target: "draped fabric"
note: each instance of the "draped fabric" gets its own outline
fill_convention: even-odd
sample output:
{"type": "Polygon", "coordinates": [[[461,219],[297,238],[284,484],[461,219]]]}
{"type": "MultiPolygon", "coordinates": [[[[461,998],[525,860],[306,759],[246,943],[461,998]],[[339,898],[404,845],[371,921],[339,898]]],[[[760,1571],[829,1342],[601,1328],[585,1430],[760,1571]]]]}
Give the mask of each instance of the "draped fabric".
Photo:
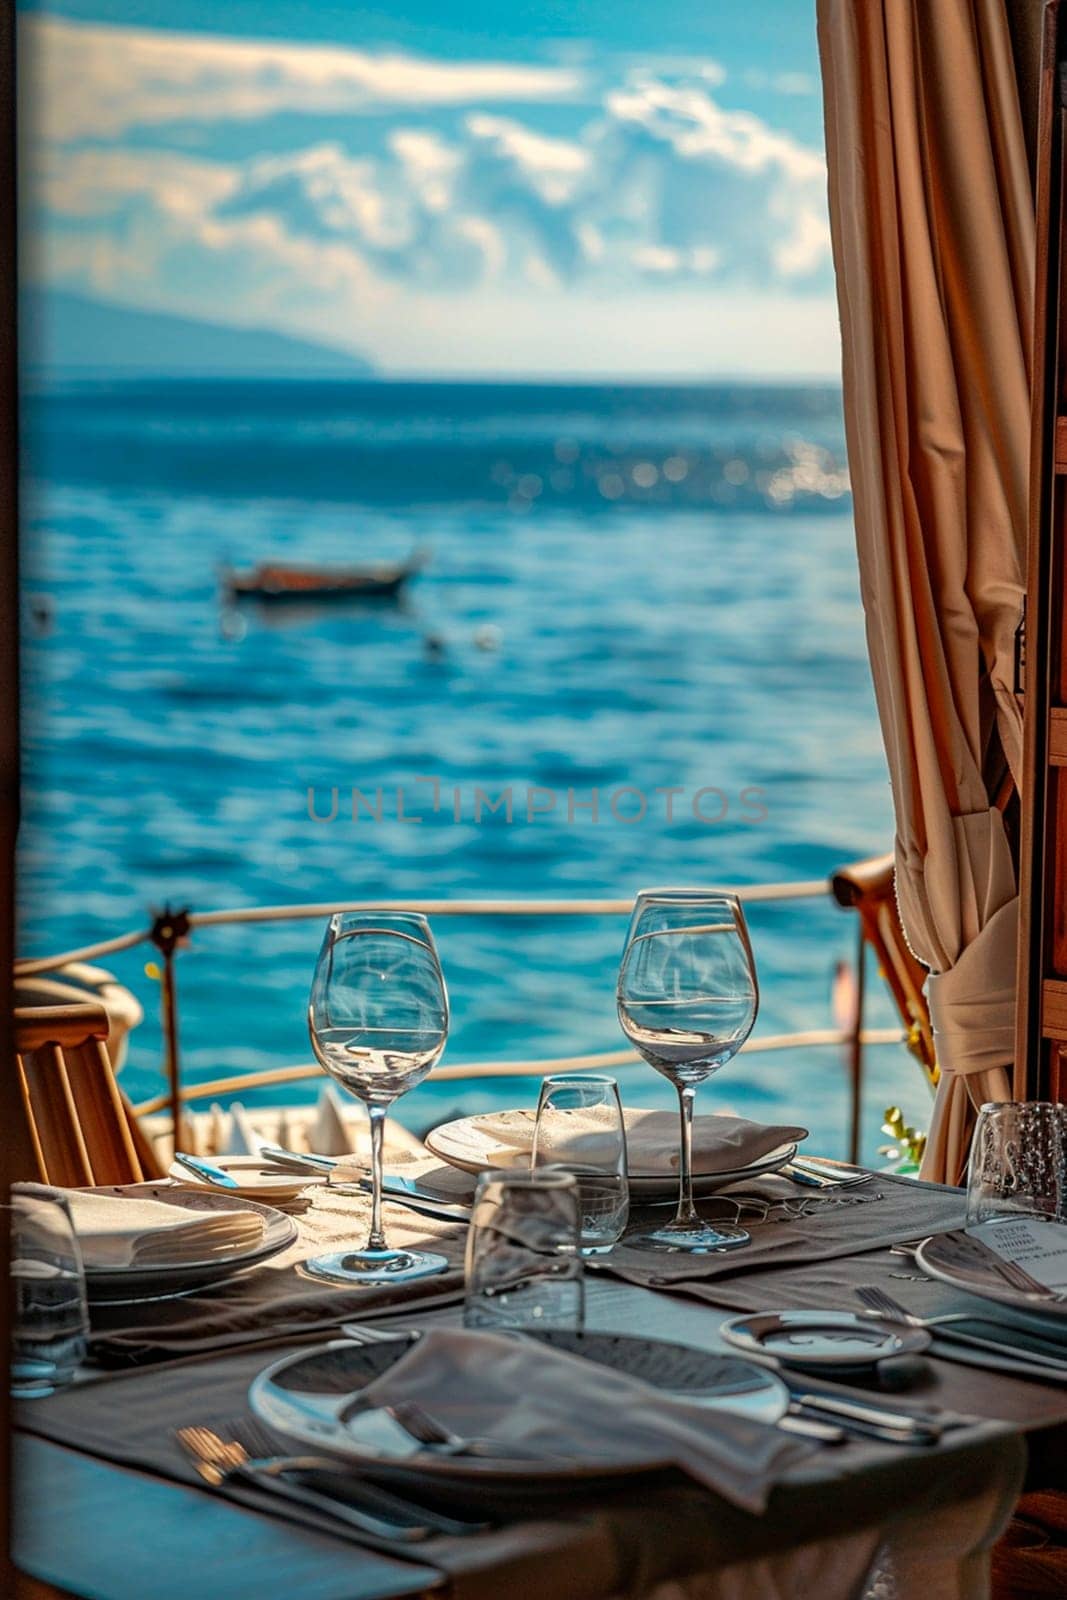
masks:
{"type": "Polygon", "coordinates": [[[953,1182],[963,1173],[975,1105],[1010,1096],[1018,903],[1012,856],[993,788],[1006,767],[1019,778],[1023,714],[1013,691],[1014,637],[1023,605],[1028,480],[1030,335],[1034,246],[1034,207],[1004,0],[818,0],[819,43],[823,70],[831,225],[842,331],[845,415],[869,653],[892,782],[898,903],[908,943],[930,972],[927,986],[941,1076],[922,1176],[953,1182]]]}

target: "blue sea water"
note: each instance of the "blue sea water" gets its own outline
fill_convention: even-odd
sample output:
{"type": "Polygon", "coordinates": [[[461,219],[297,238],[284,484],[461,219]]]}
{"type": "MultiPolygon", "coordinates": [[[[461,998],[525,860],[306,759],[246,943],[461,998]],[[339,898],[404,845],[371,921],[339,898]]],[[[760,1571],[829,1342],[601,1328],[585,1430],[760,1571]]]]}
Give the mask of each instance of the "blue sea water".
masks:
{"type": "MultiPolygon", "coordinates": [[[[25,783],[21,897],[23,953],[69,949],[140,925],[164,901],[200,910],[348,897],[623,896],[651,882],[762,882],[816,877],[891,842],[891,804],[864,649],[838,393],[831,389],[418,384],[412,382],[69,384],[25,397],[25,783]],[[270,559],[348,564],[403,557],[418,548],[429,555],[403,606],[230,613],[219,602],[218,569],[270,559]],[[476,790],[495,801],[510,789],[513,813],[476,811],[476,790]]],[[[623,929],[618,919],[458,919],[436,924],[455,1014],[446,1063],[618,1048],[612,989],[623,929]]],[[[180,960],[184,1068],[189,1079],[308,1059],[303,1009],[321,928],[295,923],[200,931],[180,960]]],[[[752,909],[763,996],[759,1032],[827,1026],[833,963],[854,953],[855,925],[828,901],[752,909]]],[[[809,1122],[825,1149],[842,1147],[846,1074],[835,1050],[745,1056],[705,1090],[706,1102],[809,1122]]],[[[161,1088],[158,997],[140,949],[108,963],[142,996],[149,1018],[135,1037],[125,1080],[135,1099],[161,1088]]],[[[419,1127],[455,1110],[529,1101],[532,1081],[424,1084],[399,1110],[419,1127]]],[[[902,1050],[873,1052],[865,1128],[872,1149],[883,1105],[901,1099],[922,1120],[926,1094],[902,1050]]],[[[666,1106],[673,1092],[649,1070],[626,1076],[629,1098],[666,1106]]]]}

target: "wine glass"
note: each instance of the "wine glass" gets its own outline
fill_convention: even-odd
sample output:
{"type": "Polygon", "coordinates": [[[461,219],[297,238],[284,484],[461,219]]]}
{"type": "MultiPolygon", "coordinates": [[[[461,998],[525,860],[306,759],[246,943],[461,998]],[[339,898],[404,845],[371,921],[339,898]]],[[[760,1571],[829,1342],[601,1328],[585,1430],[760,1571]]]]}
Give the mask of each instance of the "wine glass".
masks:
{"type": "Polygon", "coordinates": [[[383,1129],[388,1106],[424,1079],[443,1052],[449,1025],[448,1001],[440,963],[428,923],[421,914],[372,911],[334,914],[329,920],[314,975],[308,1009],[309,1033],[317,1061],[339,1084],[364,1102],[369,1114],[372,1169],[372,1215],[368,1242],[363,1249],[311,1258],[305,1268],[313,1276],[340,1283],[372,1283],[413,1279],[442,1271],[449,1265],[444,1255],[387,1246],[381,1219],[383,1129]]]}
{"type": "Polygon", "coordinates": [[[691,1161],[693,1105],[697,1086],[735,1056],[752,1030],[758,1010],[758,991],[753,954],[741,905],[736,896],[710,890],[642,890],[635,903],[617,984],[618,1014],[624,1033],[649,1064],[675,1084],[679,1097],[681,1123],[678,1208],[673,1221],[658,1230],[626,1241],[639,1247],[702,1253],[744,1245],[750,1238],[744,1229],[729,1223],[712,1224],[699,1216],[693,1203],[691,1161]]]}

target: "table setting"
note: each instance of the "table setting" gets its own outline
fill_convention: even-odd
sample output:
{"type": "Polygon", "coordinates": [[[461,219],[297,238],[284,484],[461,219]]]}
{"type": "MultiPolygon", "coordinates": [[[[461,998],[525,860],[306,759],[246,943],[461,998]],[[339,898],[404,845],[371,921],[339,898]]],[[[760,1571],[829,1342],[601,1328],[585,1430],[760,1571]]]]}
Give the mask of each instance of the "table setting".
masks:
{"type": "Polygon", "coordinates": [[[28,1436],[182,1484],[411,1565],[423,1592],[448,1579],[458,1594],[484,1595],[517,1562],[535,1594],[547,1594],[560,1551],[584,1552],[592,1595],[651,1594],[658,1583],[819,1547],[828,1600],[911,1518],[942,1527],[947,1574],[1007,1512],[1023,1476],[1022,1431],[1067,1424],[1067,1133],[1060,1108],[987,1107],[980,1118],[968,1192],[806,1155],[806,1128],[694,1110],[697,1086],[734,1058],[755,1023],[759,993],[751,942],[735,896],[664,889],[638,895],[619,972],[617,1004],[624,1034],[678,1093],[678,1114],[623,1103],[615,1080],[593,1072],[546,1077],[532,1105],[454,1120],[429,1132],[422,1155],[383,1166],[385,1112],[426,1077],[446,1047],[450,1013],[442,969],[426,918],[387,911],[331,916],[310,987],[309,1032],[317,1060],[369,1112],[370,1163],[265,1145],[248,1157],[176,1159],[169,1179],[119,1190],[63,1191],[24,1185],[11,1202],[26,1242],[16,1255],[18,1420],[28,1436]],[[635,1504],[658,1506],[674,1530],[670,1550],[650,1548],[628,1523],[635,1504]],[[836,1510],[805,1521],[832,1484],[836,1510]]]}

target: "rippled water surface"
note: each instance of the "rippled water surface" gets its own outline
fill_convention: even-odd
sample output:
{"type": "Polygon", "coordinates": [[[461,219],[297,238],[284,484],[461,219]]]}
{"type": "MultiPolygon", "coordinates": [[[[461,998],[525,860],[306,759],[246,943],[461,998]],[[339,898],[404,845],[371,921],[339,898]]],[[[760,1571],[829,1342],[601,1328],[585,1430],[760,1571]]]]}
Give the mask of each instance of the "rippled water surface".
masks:
{"type": "MultiPolygon", "coordinates": [[[[26,402],[26,791],[22,890],[24,951],[70,948],[143,923],[149,905],[233,906],[371,896],[609,896],[665,881],[749,882],[816,877],[891,840],[890,800],[864,651],[838,396],[823,390],[533,388],[514,385],[187,384],[70,388],[26,402]],[[418,548],[429,558],[402,607],[309,609],[284,618],[219,606],[218,568],[270,559],[339,563],[399,558],[418,548]]],[[[438,920],[437,929],[455,1014],[446,1063],[618,1048],[612,989],[623,928],[618,920],[438,920]]],[[[202,931],[180,962],[185,1071],[192,1079],[308,1058],[303,1007],[321,930],[311,923],[202,931]]],[[[832,965],[853,951],[853,922],[824,902],[752,911],[763,989],[760,1032],[828,1025],[832,965]]],[[[807,1119],[827,1146],[840,1144],[845,1072],[833,1050],[748,1056],[705,1091],[708,1102],[807,1119]]],[[[401,1111],[416,1126],[459,1108],[529,1100],[533,1083],[425,1084],[401,1111]]],[[[156,997],[140,951],[111,962],[150,1010],[125,1075],[135,1097],[160,1087],[156,997]]],[[[926,1114],[919,1078],[895,1049],[872,1056],[869,1124],[894,1097],[926,1114]]],[[[631,1099],[667,1105],[671,1088],[643,1068],[624,1080],[631,1099]]]]}

